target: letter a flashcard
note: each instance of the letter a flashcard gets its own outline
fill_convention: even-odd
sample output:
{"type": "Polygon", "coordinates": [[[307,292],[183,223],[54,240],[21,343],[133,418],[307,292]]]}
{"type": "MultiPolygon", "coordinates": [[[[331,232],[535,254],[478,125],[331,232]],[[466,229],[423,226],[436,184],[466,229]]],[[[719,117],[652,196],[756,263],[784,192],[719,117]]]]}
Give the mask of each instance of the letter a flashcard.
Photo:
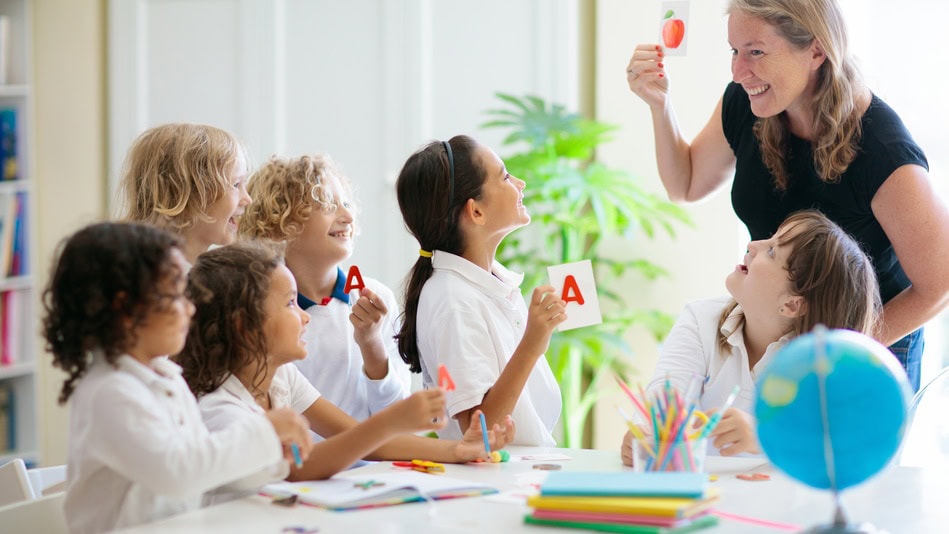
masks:
{"type": "Polygon", "coordinates": [[[560,296],[566,303],[566,310],[567,320],[560,324],[558,328],[563,331],[603,323],[598,300],[591,260],[583,260],[582,261],[547,267],[550,284],[556,288],[560,296]]]}

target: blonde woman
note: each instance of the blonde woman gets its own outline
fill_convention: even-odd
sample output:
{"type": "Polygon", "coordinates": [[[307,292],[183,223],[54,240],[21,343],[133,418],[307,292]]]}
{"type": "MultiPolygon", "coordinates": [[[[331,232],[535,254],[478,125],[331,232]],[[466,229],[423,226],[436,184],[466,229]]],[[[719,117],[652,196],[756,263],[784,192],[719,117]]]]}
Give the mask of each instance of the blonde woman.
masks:
{"type": "Polygon", "coordinates": [[[949,297],[949,213],[930,185],[927,159],[896,113],[864,84],[848,48],[845,24],[836,0],[730,0],[727,8],[733,79],[706,125],[690,143],[680,132],[672,108],[662,46],[651,44],[637,46],[627,66],[628,87],[651,107],[659,172],[670,199],[690,201],[704,198],[733,178],[731,196],[734,210],[749,230],[752,241],[770,238],[787,215],[800,209],[817,208],[854,237],[872,259],[885,308],[877,339],[890,347],[906,369],[914,388],[918,389],[923,342],[922,325],[943,309],[949,297]]]}

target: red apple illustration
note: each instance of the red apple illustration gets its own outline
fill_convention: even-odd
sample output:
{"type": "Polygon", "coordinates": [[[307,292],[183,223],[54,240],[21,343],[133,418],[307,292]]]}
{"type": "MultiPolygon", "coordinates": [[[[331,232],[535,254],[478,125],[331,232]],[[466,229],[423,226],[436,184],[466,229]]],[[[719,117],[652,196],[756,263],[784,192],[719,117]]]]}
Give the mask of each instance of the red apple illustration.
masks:
{"type": "Polygon", "coordinates": [[[665,47],[670,48],[677,48],[681,43],[685,34],[685,25],[683,20],[675,18],[674,10],[670,10],[665,13],[662,29],[662,37],[665,47]]]}

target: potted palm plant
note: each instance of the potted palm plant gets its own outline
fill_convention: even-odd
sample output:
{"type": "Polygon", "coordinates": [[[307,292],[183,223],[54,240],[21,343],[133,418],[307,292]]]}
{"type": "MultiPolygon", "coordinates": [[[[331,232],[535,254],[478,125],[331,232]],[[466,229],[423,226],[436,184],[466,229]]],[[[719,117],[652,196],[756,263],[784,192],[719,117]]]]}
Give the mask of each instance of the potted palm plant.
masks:
{"type": "Polygon", "coordinates": [[[481,126],[509,130],[502,144],[513,151],[501,155],[510,173],[528,182],[523,201],[534,219],[530,225],[508,236],[498,249],[497,258],[508,267],[525,272],[524,287],[528,292],[545,281],[546,266],[588,259],[592,261],[603,314],[603,324],[564,332],[555,332],[547,356],[563,393],[561,446],[572,447],[589,446],[583,439],[589,413],[612,373],[626,374],[633,351],[623,336],[634,324],[647,328],[658,341],[671,329],[672,317],[658,310],[632,308],[622,295],[611,289],[612,282],[624,277],[638,275],[648,281],[667,274],[664,269],[645,258],[621,259],[609,252],[607,243],[632,242],[643,237],[653,239],[660,231],[674,238],[676,224],[691,224],[685,210],[642,188],[627,172],[605,166],[595,159],[595,149],[609,139],[616,126],[585,118],[534,96],[519,97],[498,93],[503,106],[486,112],[491,118],[481,126]]]}

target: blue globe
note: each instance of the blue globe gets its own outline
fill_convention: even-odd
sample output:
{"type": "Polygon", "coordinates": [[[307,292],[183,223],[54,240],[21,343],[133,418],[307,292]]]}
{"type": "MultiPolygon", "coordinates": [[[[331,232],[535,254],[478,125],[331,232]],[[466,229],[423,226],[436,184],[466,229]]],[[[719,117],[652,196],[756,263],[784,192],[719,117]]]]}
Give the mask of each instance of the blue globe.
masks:
{"type": "Polygon", "coordinates": [[[861,483],[884,468],[898,450],[904,434],[911,392],[904,370],[888,349],[866,336],[849,330],[827,330],[819,326],[815,332],[795,338],[778,352],[759,378],[755,406],[758,436],[764,453],[775,466],[791,477],[814,488],[839,491],[861,483]]]}

